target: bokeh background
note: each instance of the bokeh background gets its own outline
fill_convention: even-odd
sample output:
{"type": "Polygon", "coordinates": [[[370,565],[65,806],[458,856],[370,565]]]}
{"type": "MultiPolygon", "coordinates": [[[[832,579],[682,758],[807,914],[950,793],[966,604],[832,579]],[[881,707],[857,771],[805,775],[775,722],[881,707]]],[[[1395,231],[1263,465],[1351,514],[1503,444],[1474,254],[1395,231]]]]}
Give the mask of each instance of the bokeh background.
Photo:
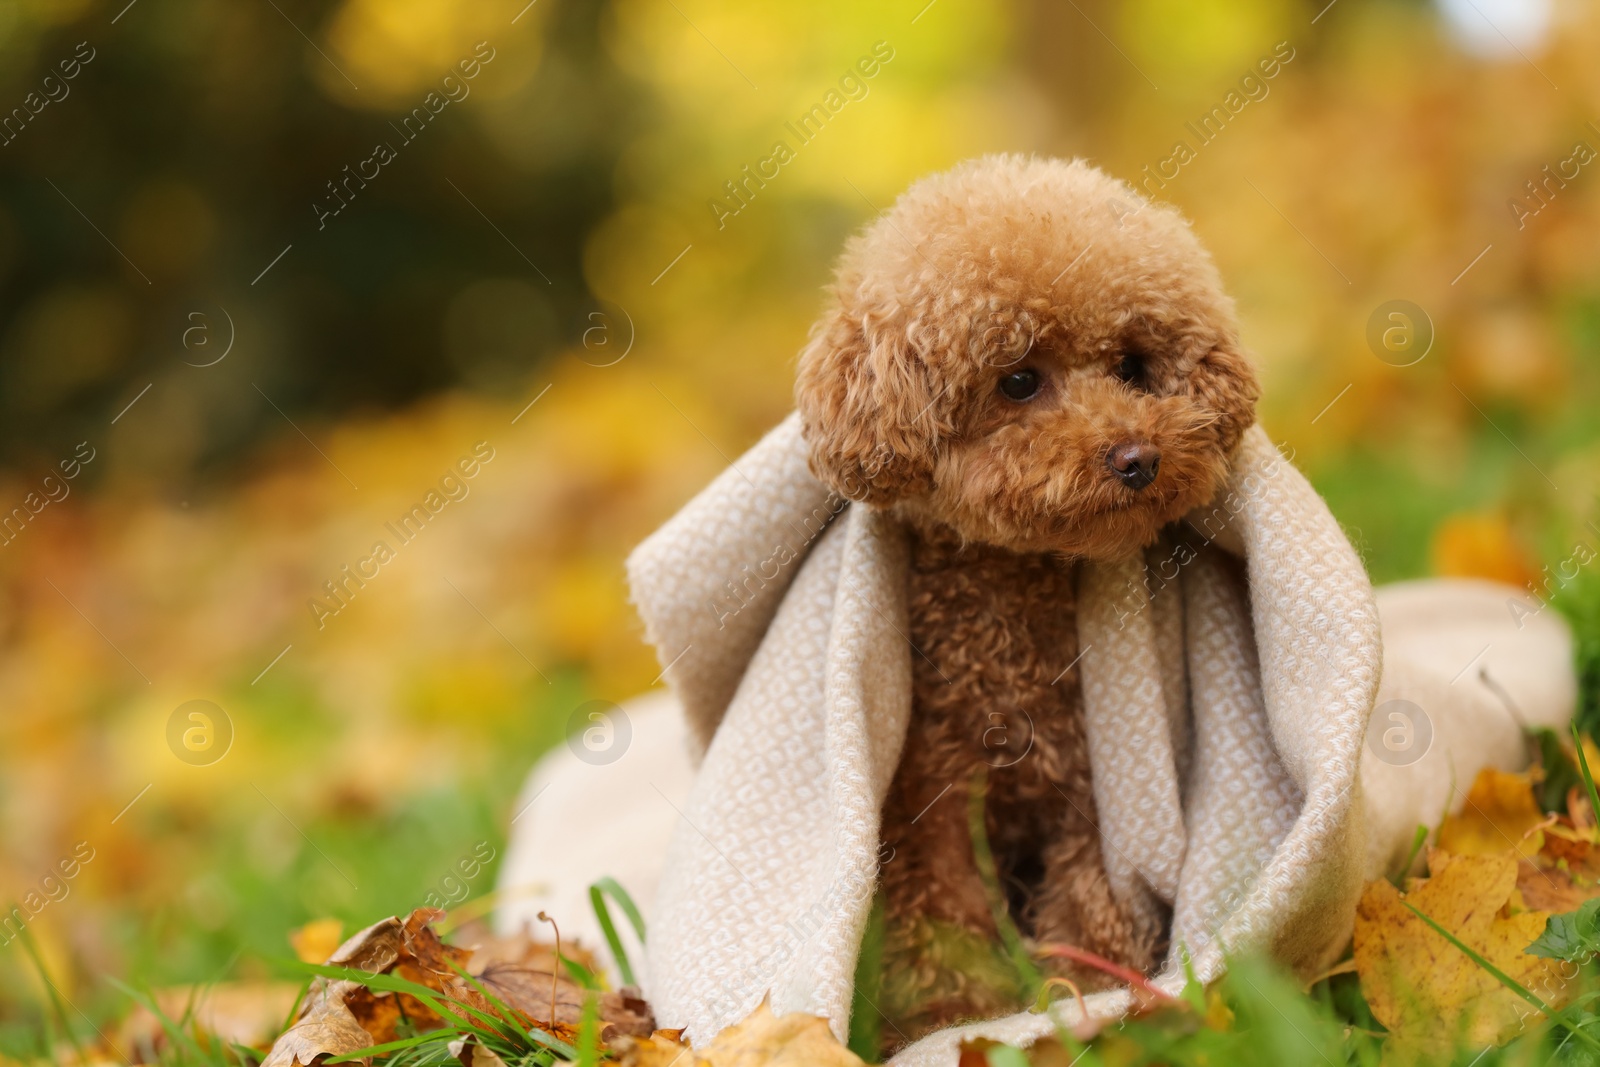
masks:
{"type": "MultiPolygon", "coordinates": [[[[621,566],[626,551],[789,409],[792,367],[840,243],[917,176],[992,150],[1080,156],[1136,181],[1275,51],[1282,69],[1158,192],[1190,215],[1232,289],[1265,382],[1262,421],[1324,493],[1380,581],[1437,573],[1489,574],[1544,593],[1565,583],[1575,545],[1595,545],[1600,467],[1600,8],[1578,0],[903,0],[766,5],[700,0],[12,0],[0,5],[0,416],[0,545],[0,901],[21,902],[81,843],[93,856],[27,926],[58,990],[90,1019],[115,1019],[129,1003],[107,978],[148,986],[259,974],[299,923],[332,916],[351,929],[416,905],[483,842],[501,851],[519,780],[584,701],[633,695],[659,675],[628,605],[621,566]],[[493,454],[427,527],[331,615],[311,605],[397,521],[474,448],[493,454]],[[167,731],[176,708],[196,699],[220,708],[231,735],[220,760],[180,761],[167,731]],[[877,48],[878,71],[802,146],[787,129],[877,48]],[[781,138],[795,156],[741,204],[726,189],[781,138]],[[1375,312],[1408,300],[1398,350],[1370,342],[1375,312]]],[[[0,946],[0,1051],[29,1048],[47,992],[18,942],[0,946]]],[[[488,892],[493,863],[467,889],[488,892]]]]}

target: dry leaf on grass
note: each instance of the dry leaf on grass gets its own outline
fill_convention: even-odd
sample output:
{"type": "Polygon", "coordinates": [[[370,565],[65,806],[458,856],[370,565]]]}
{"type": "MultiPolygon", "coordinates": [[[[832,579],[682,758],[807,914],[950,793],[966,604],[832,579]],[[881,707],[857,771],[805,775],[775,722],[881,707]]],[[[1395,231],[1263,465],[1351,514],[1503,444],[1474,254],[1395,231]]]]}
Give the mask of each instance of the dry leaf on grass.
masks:
{"type": "MultiPolygon", "coordinates": [[[[502,1015],[457,969],[465,970],[516,1015],[518,1024],[535,1026],[568,1043],[576,1042],[578,1023],[587,992],[558,970],[554,949],[525,938],[485,939],[474,949],[444,944],[431,925],[445,915],[439,909],[421,908],[403,920],[391,916],[352,936],[328,956],[328,964],[373,973],[388,973],[436,991],[443,1000],[462,1004],[491,1015],[502,1015]]],[[[275,1043],[261,1067],[294,1067],[295,1063],[309,1065],[320,1055],[340,1055],[395,1039],[402,1014],[424,1032],[449,1023],[426,1004],[407,993],[374,992],[357,982],[316,978],[294,1024],[275,1043]]],[[[606,1043],[623,1034],[648,1035],[655,1025],[647,1005],[631,990],[598,994],[601,1041],[606,1043]]],[[[481,1067],[489,1064],[490,1054],[473,1044],[470,1056],[481,1067]]]]}
{"type": "Polygon", "coordinates": [[[659,1031],[647,1039],[626,1039],[617,1043],[623,1067],[807,1067],[865,1067],[864,1062],[836,1040],[825,1018],[799,1013],[775,1017],[765,1002],[742,1022],[726,1029],[702,1050],[688,1051],[677,1032],[659,1031]]]}
{"type": "Polygon", "coordinates": [[[1526,954],[1525,949],[1545,929],[1545,912],[1506,913],[1517,883],[1517,862],[1513,856],[1452,856],[1437,849],[1429,855],[1430,878],[1413,880],[1405,897],[1385,880],[1368,884],[1357,908],[1353,949],[1363,992],[1376,1018],[1406,1041],[1449,1041],[1460,1035],[1476,1044],[1494,1043],[1527,1012],[1529,1006],[1406,907],[1410,902],[1513,979],[1533,989],[1553,987],[1560,981],[1550,962],[1526,954]]]}
{"type": "MultiPolygon", "coordinates": [[[[457,939],[470,946],[471,960],[466,969],[495,997],[534,1020],[551,1023],[563,1040],[574,1040],[586,998],[594,994],[575,983],[557,961],[554,944],[534,940],[525,933],[496,936],[482,926],[470,925],[457,931],[457,939]],[[558,975],[555,985],[555,1018],[551,1020],[551,973],[558,975]]],[[[598,1009],[602,1045],[622,1035],[648,1035],[654,1028],[654,1015],[636,988],[628,987],[599,994],[598,1009]]],[[[597,960],[583,945],[568,940],[562,943],[562,957],[593,972],[599,969],[597,960]]]]}
{"type": "Polygon", "coordinates": [[[1600,895],[1600,848],[1563,827],[1554,827],[1545,833],[1543,846],[1538,854],[1519,863],[1517,886],[1528,908],[1557,914],[1575,910],[1588,900],[1600,895]]]}
{"type": "Polygon", "coordinates": [[[447,1046],[450,1053],[458,1059],[463,1067],[506,1067],[505,1061],[494,1051],[470,1039],[463,1038],[449,1042],[447,1046]]]}
{"type": "Polygon", "coordinates": [[[381,1040],[366,1029],[345,1002],[358,987],[353,983],[343,981],[323,984],[309,992],[297,1022],[276,1040],[261,1067],[291,1067],[296,1063],[310,1065],[320,1056],[338,1056],[377,1044],[381,1040]]]}
{"type": "MultiPolygon", "coordinates": [[[[551,976],[548,970],[512,962],[499,962],[491,965],[475,976],[492,995],[511,1007],[535,1019],[553,1023],[558,1030],[576,1032],[586,998],[593,995],[562,975],[556,982],[554,1020],[550,1019],[551,976]]],[[[600,1038],[603,1044],[624,1034],[637,1036],[650,1033],[654,1026],[653,1014],[636,990],[630,988],[617,992],[599,993],[600,1038]]]]}

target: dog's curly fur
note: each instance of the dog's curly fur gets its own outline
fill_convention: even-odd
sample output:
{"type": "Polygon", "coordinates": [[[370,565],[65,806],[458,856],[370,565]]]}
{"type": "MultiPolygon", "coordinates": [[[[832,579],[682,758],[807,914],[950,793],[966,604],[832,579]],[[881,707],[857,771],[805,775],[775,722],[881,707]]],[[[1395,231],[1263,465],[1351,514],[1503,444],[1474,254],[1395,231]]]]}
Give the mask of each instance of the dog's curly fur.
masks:
{"type": "MultiPolygon", "coordinates": [[[[1020,990],[997,945],[996,922],[968,828],[966,796],[975,771],[987,767],[986,827],[1013,919],[1035,943],[1066,942],[1141,970],[1151,967],[1164,947],[1138,932],[1110,889],[1100,851],[1076,668],[1075,585],[1077,561],[1127,558],[1215,494],[1242,433],[1253,421],[1258,388],[1216,268],[1181,216],[1084,163],[999,155],[973,161],[918,183],[845,247],[829,304],[799,360],[797,398],[814,474],[844,496],[893,513],[909,532],[913,710],[905,748],[883,812],[885,934],[883,1008],[889,1048],[943,1024],[1017,1009],[1020,990]],[[1110,466],[1110,454],[1131,444],[1160,454],[1150,482],[1137,488],[1110,466]]],[[[1104,975],[1075,971],[1080,984],[1104,985],[1104,975]]]]}

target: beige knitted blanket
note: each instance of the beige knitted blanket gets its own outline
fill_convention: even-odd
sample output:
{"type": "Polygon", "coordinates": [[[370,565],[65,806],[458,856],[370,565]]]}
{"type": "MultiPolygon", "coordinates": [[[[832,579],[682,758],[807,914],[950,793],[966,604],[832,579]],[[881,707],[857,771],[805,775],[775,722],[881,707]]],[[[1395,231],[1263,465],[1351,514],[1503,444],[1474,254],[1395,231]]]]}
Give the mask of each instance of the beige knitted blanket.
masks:
{"type": "MultiPolygon", "coordinates": [[[[638,549],[628,563],[634,598],[704,759],[668,849],[650,920],[648,994],[660,1020],[702,1043],[770,997],[773,1012],[803,1011],[827,1017],[841,1038],[847,1031],[855,963],[879,869],[879,810],[894,773],[910,710],[911,655],[905,606],[906,546],[894,519],[835,497],[809,474],[797,417],[788,418],[638,549]]],[[[1082,567],[1078,619],[1086,724],[1104,858],[1116,892],[1149,922],[1171,921],[1173,951],[1157,982],[1181,985],[1180,946],[1203,979],[1220,974],[1223,951],[1268,951],[1293,966],[1316,967],[1342,948],[1361,881],[1402,847],[1418,802],[1438,803],[1441,774],[1382,818],[1382,840],[1365,839],[1361,757],[1384,657],[1374,594],[1360,560],[1322,500],[1258,427],[1246,434],[1226,489],[1193,523],[1216,543],[1193,557],[1152,549],[1143,561],[1082,567]]],[[[1042,1014],[1023,1014],[929,1036],[896,1056],[896,1064],[951,1064],[963,1035],[1025,1041],[1053,1029],[1042,1014]]],[[[1129,1006],[1125,991],[1090,996],[1091,1013],[1113,1017],[1129,1006]]],[[[1505,715],[1462,689],[1472,715],[1505,715]]],[[[1064,1001],[1057,1012],[1069,1023],[1077,1008],[1064,1001]]]]}

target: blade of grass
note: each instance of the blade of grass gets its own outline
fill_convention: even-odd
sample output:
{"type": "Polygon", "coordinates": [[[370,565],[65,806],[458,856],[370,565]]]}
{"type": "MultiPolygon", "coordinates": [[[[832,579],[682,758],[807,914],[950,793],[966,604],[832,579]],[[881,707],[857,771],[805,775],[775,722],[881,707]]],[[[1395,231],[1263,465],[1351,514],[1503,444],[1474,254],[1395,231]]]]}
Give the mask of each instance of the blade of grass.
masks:
{"type": "Polygon", "coordinates": [[[255,1067],[264,1058],[262,1053],[245,1045],[230,1040],[227,1044],[232,1051],[235,1060],[240,1067],[255,1067]]]}
{"type": "Polygon", "coordinates": [[[1567,1029],[1572,1035],[1599,1052],[1600,1041],[1583,1031],[1578,1024],[1570,1020],[1563,1011],[1549,1004],[1505,973],[1409,901],[1401,901],[1405,906],[1425,922],[1430,928],[1443,937],[1504,986],[1567,1029]]]}
{"type": "MultiPolygon", "coordinates": [[[[496,1009],[504,1013],[511,1020],[516,1020],[520,1013],[508,1005],[484,986],[480,980],[466,972],[458,963],[450,961],[452,968],[496,1009]]],[[[525,1035],[531,1043],[557,1049],[569,1055],[573,1054],[572,1046],[566,1044],[540,1028],[530,1025],[525,1035]]],[[[557,1020],[552,1018],[548,1021],[553,1028],[556,1024],[557,1020]]]]}
{"type": "Polygon", "coordinates": [[[602,991],[603,987],[597,975],[587,967],[577,960],[562,956],[560,961],[570,977],[584,989],[597,992],[602,991]]]}
{"type": "Polygon", "coordinates": [[[1596,785],[1588,764],[1584,747],[1577,723],[1573,722],[1569,725],[1576,749],[1580,770],[1591,804],[1592,819],[1600,826],[1600,794],[1597,794],[1596,785]]]}
{"type": "Polygon", "coordinates": [[[882,1000],[883,949],[886,930],[885,902],[880,893],[874,897],[860,944],[855,969],[847,1046],[857,1057],[868,1063],[874,1063],[880,1056],[883,1018],[876,1005],[882,1000]]]}
{"type": "MultiPolygon", "coordinates": [[[[174,1045],[186,1047],[197,1060],[203,1063],[208,1060],[205,1052],[191,1034],[186,1031],[181,1023],[173,1020],[161,1009],[152,996],[134,989],[114,977],[108,976],[106,981],[149,1011],[156,1019],[174,1045]]],[[[188,1013],[184,1015],[186,1022],[188,1013]]]]}
{"type": "Polygon", "coordinates": [[[598,993],[590,993],[584,1000],[578,1035],[578,1053],[577,1062],[580,1067],[599,1067],[599,1026],[598,993]]]}
{"type": "MultiPolygon", "coordinates": [[[[87,1062],[86,1053],[74,1030],[67,1014],[58,989],[50,977],[41,955],[33,942],[32,936],[25,926],[19,926],[17,936],[30,960],[37,971],[48,992],[48,998],[58,1017],[65,1036],[76,1052],[80,1063],[87,1062]]],[[[13,905],[13,913],[20,910],[19,906],[13,905]]]]}
{"type": "Polygon", "coordinates": [[[613,877],[607,876],[597,880],[590,888],[598,888],[613,899],[623,911],[641,944],[646,942],[646,927],[641,912],[627,891],[613,877]]]}
{"type": "Polygon", "coordinates": [[[311,987],[311,980],[308,979],[301,989],[278,1031],[280,1033],[287,1031],[294,1023],[298,1017],[299,1012],[311,987]]]}
{"type": "Polygon", "coordinates": [[[588,887],[591,904],[621,978],[624,985],[636,985],[635,976],[625,949],[622,945],[599,882],[588,887]]]}
{"type": "Polygon", "coordinates": [[[968,825],[973,847],[975,863],[986,891],[994,920],[1002,942],[1024,986],[1024,998],[1029,1001],[1037,997],[1043,978],[1034,964],[1010,915],[1007,901],[999,883],[997,869],[987,837],[985,813],[987,766],[980,766],[974,773],[969,786],[968,809],[968,825]]]}
{"type": "Polygon", "coordinates": [[[322,1062],[329,1064],[335,1064],[374,1056],[443,1040],[447,1042],[465,1033],[457,1028],[447,1028],[410,1037],[375,1045],[330,1058],[322,1062]]]}
{"type": "Polygon", "coordinates": [[[1413,840],[1405,861],[1391,880],[1392,884],[1403,890],[1405,878],[1411,869],[1421,849],[1425,843],[1429,832],[1426,825],[1418,824],[1414,833],[1413,840]]]}
{"type": "Polygon", "coordinates": [[[1200,983],[1194,970],[1192,958],[1185,944],[1179,943],[1179,954],[1185,976],[1185,983],[1180,991],[1179,998],[1189,1005],[1198,1017],[1203,1017],[1206,1011],[1205,990],[1204,985],[1200,983]]]}
{"type": "Polygon", "coordinates": [[[442,1018],[453,1018],[462,1023],[468,1022],[462,1013],[473,1011],[469,1006],[452,1001],[448,1002],[437,991],[429,987],[390,975],[322,964],[311,964],[296,960],[277,961],[292,970],[337,980],[347,981],[384,992],[404,992],[419,1000],[442,1018]]]}

